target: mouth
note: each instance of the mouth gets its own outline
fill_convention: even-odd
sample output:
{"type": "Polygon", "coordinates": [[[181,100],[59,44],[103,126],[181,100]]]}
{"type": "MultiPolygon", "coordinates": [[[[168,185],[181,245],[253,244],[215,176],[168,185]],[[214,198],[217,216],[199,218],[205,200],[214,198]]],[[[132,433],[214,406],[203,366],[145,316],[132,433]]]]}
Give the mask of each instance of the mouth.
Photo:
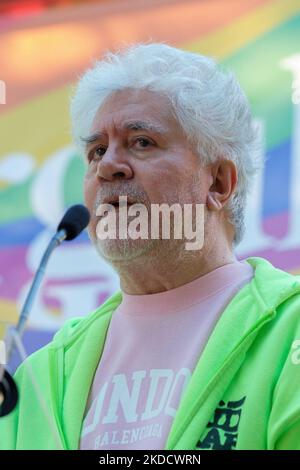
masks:
{"type": "MultiPolygon", "coordinates": [[[[133,204],[138,204],[137,202],[130,198],[125,199],[125,197],[119,196],[110,196],[112,197],[107,197],[103,198],[99,204],[98,209],[97,207],[96,214],[98,213],[100,216],[99,211],[100,210],[100,214],[104,209],[106,213],[114,210],[119,213],[119,209],[125,208],[129,209],[133,204]],[[105,205],[110,205],[107,209],[103,207],[105,205]],[[102,210],[99,208],[101,208],[102,205],[102,210]]],[[[101,214],[102,218],[103,214],[101,214]]]]}
{"type": "Polygon", "coordinates": [[[118,199],[123,196],[118,196],[116,197],[104,198],[101,204],[109,204],[113,206],[117,209],[121,208],[122,207],[130,206],[136,203],[136,201],[134,201],[131,199],[127,197],[127,199],[118,199]]]}

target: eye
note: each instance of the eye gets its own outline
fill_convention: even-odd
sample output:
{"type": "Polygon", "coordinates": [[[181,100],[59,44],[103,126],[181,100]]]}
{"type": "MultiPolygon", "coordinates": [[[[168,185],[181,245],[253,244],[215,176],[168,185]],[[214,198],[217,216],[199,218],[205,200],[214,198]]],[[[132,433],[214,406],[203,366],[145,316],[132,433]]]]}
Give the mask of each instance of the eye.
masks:
{"type": "Polygon", "coordinates": [[[106,150],[106,148],[102,146],[100,146],[91,151],[89,155],[88,156],[88,160],[90,164],[92,161],[96,161],[100,159],[104,154],[106,150]]]}
{"type": "Polygon", "coordinates": [[[135,140],[135,143],[139,142],[141,144],[141,148],[146,148],[150,145],[153,145],[152,141],[150,141],[150,139],[144,137],[140,137],[135,140]]]}

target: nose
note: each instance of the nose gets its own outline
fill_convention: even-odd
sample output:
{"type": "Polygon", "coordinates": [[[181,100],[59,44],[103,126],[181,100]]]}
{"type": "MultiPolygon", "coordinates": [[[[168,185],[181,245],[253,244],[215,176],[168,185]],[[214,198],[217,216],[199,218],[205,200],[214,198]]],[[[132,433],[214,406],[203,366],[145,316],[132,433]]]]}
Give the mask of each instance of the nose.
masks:
{"type": "Polygon", "coordinates": [[[112,181],[116,179],[131,179],[133,176],[133,171],[125,155],[116,149],[111,148],[107,148],[107,149],[101,160],[99,162],[97,168],[97,175],[98,179],[103,180],[112,181]]]}

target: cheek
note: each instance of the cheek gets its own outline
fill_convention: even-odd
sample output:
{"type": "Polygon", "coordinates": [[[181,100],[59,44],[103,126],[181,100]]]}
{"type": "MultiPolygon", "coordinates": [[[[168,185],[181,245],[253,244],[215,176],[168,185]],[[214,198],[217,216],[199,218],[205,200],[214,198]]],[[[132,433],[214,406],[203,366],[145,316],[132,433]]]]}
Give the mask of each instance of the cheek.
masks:
{"type": "Polygon", "coordinates": [[[177,193],[179,188],[180,182],[180,176],[177,169],[174,165],[168,165],[163,162],[155,167],[154,167],[148,172],[144,172],[140,176],[139,181],[148,197],[149,201],[154,204],[159,204],[165,202],[172,201],[177,193]]]}
{"type": "Polygon", "coordinates": [[[96,196],[97,194],[97,185],[94,178],[89,177],[85,177],[84,182],[84,198],[85,204],[88,209],[90,212],[90,216],[91,216],[89,224],[89,229],[91,235],[95,236],[96,231],[97,219],[95,215],[94,209],[96,196]]]}
{"type": "Polygon", "coordinates": [[[91,211],[93,207],[95,196],[96,198],[96,187],[95,183],[91,177],[86,176],[84,180],[84,199],[86,207],[91,211]]]}

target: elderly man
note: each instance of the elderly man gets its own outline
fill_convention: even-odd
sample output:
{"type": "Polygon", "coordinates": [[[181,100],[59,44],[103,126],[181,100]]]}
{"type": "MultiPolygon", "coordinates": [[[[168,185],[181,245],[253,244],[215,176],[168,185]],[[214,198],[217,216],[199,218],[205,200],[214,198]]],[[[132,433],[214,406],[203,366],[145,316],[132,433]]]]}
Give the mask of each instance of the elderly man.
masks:
{"type": "Polygon", "coordinates": [[[89,316],[69,321],[50,344],[31,356],[16,373],[20,396],[18,408],[9,416],[1,419],[0,447],[22,449],[283,449],[300,449],[300,283],[297,277],[277,269],[262,258],[237,259],[233,250],[243,236],[245,201],[254,176],[260,165],[258,136],[246,98],[232,74],[220,69],[212,59],[161,44],[150,43],[132,46],[116,54],[109,53],[81,78],[71,104],[74,139],[86,157],[85,202],[91,213],[89,233],[96,250],[113,266],[119,275],[121,290],[89,316]],[[165,213],[159,216],[159,236],[151,237],[152,207],[158,203],[170,207],[176,204],[191,216],[185,218],[196,235],[203,232],[203,243],[195,249],[187,249],[187,232],[175,237],[179,222],[174,213],[170,220],[170,237],[164,237],[161,230],[165,213]],[[133,207],[147,208],[147,217],[139,220],[139,227],[121,237],[121,218],[113,222],[112,213],[119,215],[124,208],[120,196],[126,197],[129,209],[126,230],[133,220],[133,207]],[[45,400],[45,406],[37,405],[36,384],[45,400]],[[202,223],[198,226],[197,207],[202,209],[202,223]],[[144,236],[136,236],[143,224],[144,236]],[[105,222],[108,234],[103,236],[105,222]],[[109,236],[116,228],[116,237],[109,236]]]}

